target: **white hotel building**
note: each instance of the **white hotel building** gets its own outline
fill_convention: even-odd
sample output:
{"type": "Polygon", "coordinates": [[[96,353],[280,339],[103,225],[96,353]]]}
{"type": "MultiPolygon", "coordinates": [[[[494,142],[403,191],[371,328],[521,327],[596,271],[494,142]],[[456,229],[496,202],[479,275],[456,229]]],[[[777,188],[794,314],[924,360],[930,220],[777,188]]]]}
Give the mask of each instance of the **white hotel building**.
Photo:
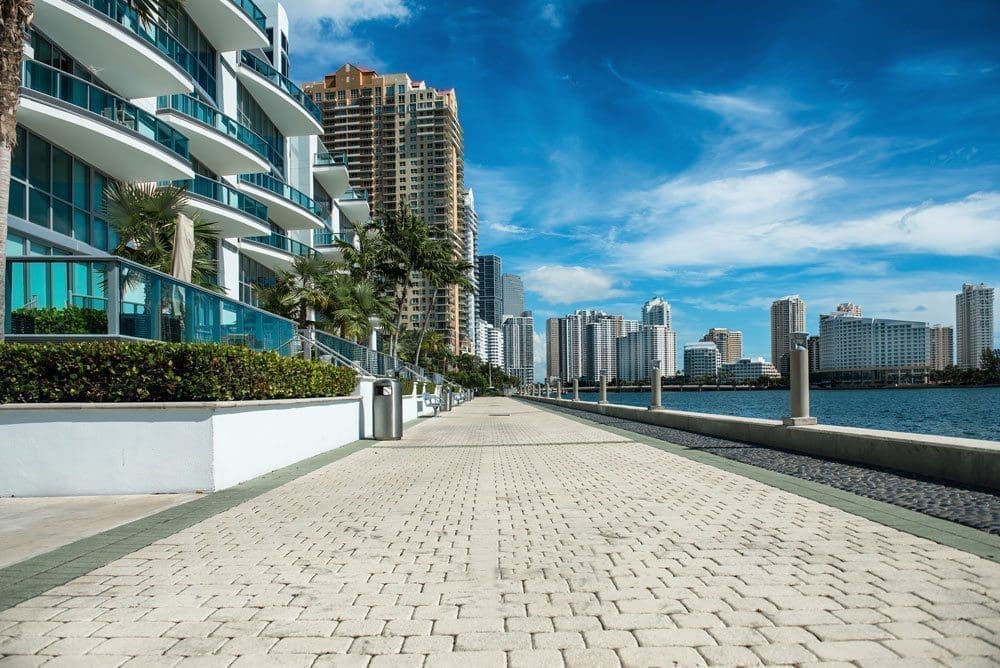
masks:
{"type": "Polygon", "coordinates": [[[857,378],[861,380],[887,381],[907,377],[925,377],[930,364],[931,352],[930,328],[925,322],[859,317],[843,311],[820,316],[820,374],[857,378]]]}
{"type": "Polygon", "coordinates": [[[676,333],[664,325],[646,325],[617,339],[617,378],[624,382],[651,382],[653,362],[659,362],[663,377],[670,378],[676,375],[676,333]]]}
{"type": "Polygon", "coordinates": [[[366,194],[349,190],[346,157],[328,154],[317,137],[322,133],[320,109],[290,80],[288,19],[282,6],[268,0],[190,0],[168,26],[143,23],[122,4],[105,0],[34,0],[34,19],[27,34],[9,204],[8,262],[9,310],[76,305],[106,312],[108,335],[159,340],[212,341],[235,339],[258,348],[278,348],[294,329],[290,323],[255,309],[257,288],[268,285],[300,255],[320,254],[335,257],[341,219],[356,224],[371,217],[366,194]],[[104,210],[104,188],[116,181],[171,183],[188,189],[187,215],[197,215],[215,226],[220,236],[214,250],[221,296],[108,256],[117,242],[104,210]],[[106,289],[105,275],[120,281],[123,289],[106,289]],[[179,326],[168,326],[168,308],[174,308],[179,326]]]}

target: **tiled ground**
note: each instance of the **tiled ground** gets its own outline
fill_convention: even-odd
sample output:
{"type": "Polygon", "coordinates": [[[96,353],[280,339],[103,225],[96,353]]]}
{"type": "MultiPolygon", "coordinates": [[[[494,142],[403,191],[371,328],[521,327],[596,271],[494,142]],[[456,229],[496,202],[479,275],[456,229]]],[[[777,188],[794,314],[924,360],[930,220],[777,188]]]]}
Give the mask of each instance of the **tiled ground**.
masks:
{"type": "Polygon", "coordinates": [[[408,430],[406,440],[365,449],[242,503],[0,614],[0,665],[220,665],[629,666],[835,662],[995,666],[1000,660],[1000,565],[728,472],[511,400],[479,399],[408,430]]]}

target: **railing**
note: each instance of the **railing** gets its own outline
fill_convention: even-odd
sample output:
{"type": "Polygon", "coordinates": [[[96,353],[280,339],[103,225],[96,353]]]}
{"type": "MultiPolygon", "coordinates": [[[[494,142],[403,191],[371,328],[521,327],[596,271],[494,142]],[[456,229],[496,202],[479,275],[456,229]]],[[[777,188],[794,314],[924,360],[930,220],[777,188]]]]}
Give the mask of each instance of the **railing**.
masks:
{"type": "Polygon", "coordinates": [[[430,376],[422,368],[416,367],[390,356],[377,352],[359,344],[329,333],[317,330],[314,334],[316,342],[322,346],[333,351],[341,357],[352,362],[372,376],[392,377],[426,377],[430,376]]]}
{"type": "Polygon", "coordinates": [[[318,167],[327,166],[348,166],[347,152],[343,152],[329,153],[331,152],[320,152],[315,154],[314,165],[318,167]]]}
{"type": "MultiPolygon", "coordinates": [[[[76,0],[100,13],[124,27],[154,47],[195,79],[200,78],[194,57],[179,41],[155,22],[145,22],[141,20],[135,10],[120,0],[76,0]]],[[[202,83],[210,83],[213,90],[215,81],[202,83]]]]}
{"type": "Polygon", "coordinates": [[[295,323],[126,260],[112,257],[23,257],[8,259],[6,271],[7,298],[5,332],[18,340],[33,340],[82,336],[93,338],[114,337],[170,342],[211,342],[241,345],[257,350],[277,350],[295,334],[295,323]],[[42,320],[37,309],[53,309],[42,320]],[[25,308],[33,299],[36,310],[25,308]]]}
{"type": "Polygon", "coordinates": [[[266,33],[266,15],[250,0],[231,0],[231,2],[239,8],[258,26],[261,31],[266,33]]]}
{"type": "Polygon", "coordinates": [[[264,139],[249,128],[234,119],[223,114],[209,105],[187,95],[175,94],[170,96],[158,96],[157,101],[157,109],[168,109],[176,111],[202,124],[213,128],[243,144],[265,159],[270,159],[269,152],[270,147],[264,139]]]}
{"type": "Polygon", "coordinates": [[[244,239],[251,242],[272,247],[281,250],[286,253],[299,256],[309,256],[314,255],[318,252],[313,248],[307,245],[283,235],[273,233],[269,235],[246,237],[244,239]]]}
{"type": "Polygon", "coordinates": [[[237,209],[267,224],[268,220],[268,211],[266,205],[239,191],[223,183],[196,174],[194,179],[166,182],[175,187],[184,188],[189,192],[217,202],[231,208],[237,209]]]}
{"type": "Polygon", "coordinates": [[[57,99],[100,116],[105,119],[152,140],[185,159],[189,159],[188,142],[186,137],[148,112],[137,107],[124,99],[110,93],[84,80],[56,69],[37,61],[24,61],[22,65],[22,87],[57,99]]]}
{"type": "Polygon", "coordinates": [[[354,232],[349,232],[313,231],[313,242],[314,246],[335,246],[337,240],[350,244],[354,244],[354,232]]]}
{"type": "Polygon", "coordinates": [[[252,69],[258,74],[269,80],[284,92],[295,99],[318,123],[322,124],[322,112],[312,99],[290,80],[275,69],[268,63],[247,51],[241,51],[241,64],[252,69]]]}
{"type": "Polygon", "coordinates": [[[267,190],[300,207],[321,219],[324,217],[323,209],[316,201],[303,193],[272,176],[262,173],[239,175],[239,181],[267,190]]]}
{"type": "Polygon", "coordinates": [[[338,199],[341,201],[368,201],[368,193],[366,189],[353,188],[348,190],[338,199]]]}

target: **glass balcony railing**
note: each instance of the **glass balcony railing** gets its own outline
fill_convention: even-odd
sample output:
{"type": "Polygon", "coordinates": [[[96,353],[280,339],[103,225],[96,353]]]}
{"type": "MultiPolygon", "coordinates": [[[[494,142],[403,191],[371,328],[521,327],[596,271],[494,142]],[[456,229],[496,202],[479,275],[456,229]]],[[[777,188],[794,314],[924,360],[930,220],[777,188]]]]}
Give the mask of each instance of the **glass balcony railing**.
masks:
{"type": "Polygon", "coordinates": [[[8,259],[6,273],[9,298],[6,303],[5,334],[27,340],[36,337],[53,338],[79,336],[128,338],[168,342],[203,342],[232,344],[289,354],[296,327],[294,322],[120,258],[17,257],[8,259]]]}
{"type": "Polygon", "coordinates": [[[202,124],[217,130],[246,146],[265,159],[270,159],[270,147],[264,139],[249,128],[235,120],[223,114],[209,105],[188,95],[176,94],[169,96],[161,96],[157,98],[157,109],[169,109],[180,113],[202,124]]]}
{"type": "Polygon", "coordinates": [[[349,232],[313,231],[313,242],[314,246],[335,246],[337,240],[350,244],[354,244],[354,232],[349,232]]]}
{"type": "Polygon", "coordinates": [[[267,225],[268,221],[267,206],[253,198],[221,182],[198,175],[193,179],[166,182],[175,187],[184,188],[189,192],[217,202],[231,208],[239,210],[267,225]]]}
{"type": "Polygon", "coordinates": [[[333,153],[327,152],[320,152],[315,154],[314,165],[318,167],[333,166],[348,166],[347,152],[341,152],[333,153]]]}
{"type": "Polygon", "coordinates": [[[153,46],[209,90],[215,90],[214,81],[205,81],[198,69],[196,61],[189,51],[174,37],[155,22],[142,22],[135,10],[120,0],[74,0],[87,6],[111,19],[153,46]]]}
{"type": "Polygon", "coordinates": [[[322,207],[313,199],[269,174],[259,173],[255,174],[239,174],[239,180],[274,193],[320,218],[324,217],[322,207]]]}
{"type": "Polygon", "coordinates": [[[250,0],[231,0],[232,3],[239,8],[259,27],[261,31],[266,33],[266,15],[250,0]]]}
{"type": "Polygon", "coordinates": [[[257,73],[270,81],[281,90],[295,99],[318,123],[322,124],[322,113],[318,106],[294,83],[275,69],[270,64],[247,51],[241,51],[241,64],[251,68],[257,73]]]}
{"type": "Polygon", "coordinates": [[[368,192],[364,189],[353,188],[348,190],[338,199],[342,201],[368,201],[368,192]]]}
{"type": "Polygon", "coordinates": [[[416,375],[420,377],[428,377],[427,371],[419,367],[414,367],[388,355],[381,353],[359,344],[329,333],[318,330],[315,333],[316,340],[322,347],[319,352],[323,354],[323,348],[330,350],[362,367],[370,374],[376,376],[406,377],[412,378],[416,375]]]}
{"type": "Polygon", "coordinates": [[[277,249],[289,254],[297,256],[311,256],[317,253],[315,249],[307,245],[283,235],[273,233],[269,235],[246,237],[245,240],[277,249]]]}
{"type": "Polygon", "coordinates": [[[57,99],[93,113],[156,142],[186,160],[189,158],[188,139],[183,135],[151,114],[137,107],[124,99],[110,93],[86,81],[36,61],[23,61],[22,66],[22,87],[57,99]]]}

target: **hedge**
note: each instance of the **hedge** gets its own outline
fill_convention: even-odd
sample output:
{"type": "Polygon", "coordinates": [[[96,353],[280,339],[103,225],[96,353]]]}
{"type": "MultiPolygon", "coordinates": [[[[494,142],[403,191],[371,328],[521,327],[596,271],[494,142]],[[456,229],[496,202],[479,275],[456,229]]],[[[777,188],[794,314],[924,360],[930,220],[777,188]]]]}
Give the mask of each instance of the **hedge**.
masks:
{"type": "Polygon", "coordinates": [[[286,357],[271,352],[262,353],[232,345],[116,342],[82,342],[53,344],[0,344],[0,403],[97,402],[165,402],[253,400],[345,396],[352,393],[356,384],[356,372],[349,368],[286,357]]]}

